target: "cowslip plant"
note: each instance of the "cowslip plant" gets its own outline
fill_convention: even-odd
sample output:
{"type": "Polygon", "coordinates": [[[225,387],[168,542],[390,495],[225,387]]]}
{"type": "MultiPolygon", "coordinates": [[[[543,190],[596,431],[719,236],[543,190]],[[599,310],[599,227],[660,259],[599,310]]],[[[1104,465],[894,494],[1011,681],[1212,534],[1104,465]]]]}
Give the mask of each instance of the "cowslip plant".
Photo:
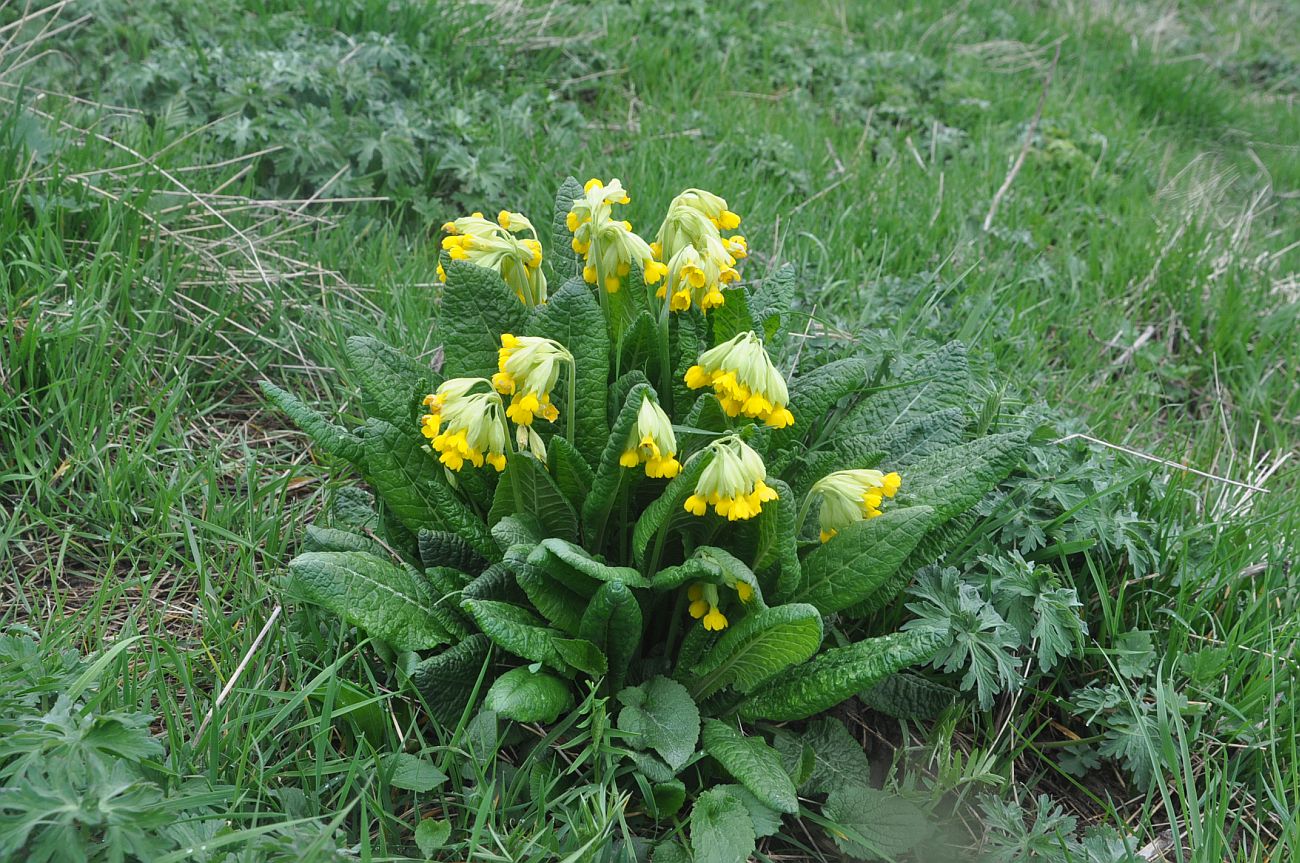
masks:
{"type": "MultiPolygon", "coordinates": [[[[855,855],[896,855],[922,835],[917,807],[857,782],[831,786],[814,779],[823,747],[778,724],[806,720],[937,656],[948,632],[925,624],[854,641],[845,634],[894,601],[918,569],[939,559],[969,524],[962,517],[1022,460],[1027,434],[969,434],[970,381],[963,347],[951,343],[902,373],[864,352],[803,369],[790,328],[796,275],[788,265],[755,281],[739,274],[749,248],[725,199],[694,188],[675,197],[652,243],[640,238],[619,211],[631,201],[621,182],[567,180],[558,194],[549,257],[524,215],[503,211],[495,223],[478,214],[444,224],[443,291],[436,322],[443,350],[436,370],[364,335],[348,340],[347,352],[367,417],[356,429],[337,425],[269,382],[264,391],[325,450],[352,464],[376,494],[373,511],[348,494],[331,528],[309,527],[305,551],[289,563],[292,589],[301,598],[326,607],[386,646],[440,722],[452,724],[479,705],[517,722],[551,722],[593,689],[611,702],[625,785],[643,798],[646,816],[668,825],[691,802],[687,845],[703,860],[740,860],[787,815],[804,814],[855,855]],[[828,792],[820,814],[799,801],[828,792]]],[[[661,848],[665,860],[688,852],[671,838],[661,848]]]]}

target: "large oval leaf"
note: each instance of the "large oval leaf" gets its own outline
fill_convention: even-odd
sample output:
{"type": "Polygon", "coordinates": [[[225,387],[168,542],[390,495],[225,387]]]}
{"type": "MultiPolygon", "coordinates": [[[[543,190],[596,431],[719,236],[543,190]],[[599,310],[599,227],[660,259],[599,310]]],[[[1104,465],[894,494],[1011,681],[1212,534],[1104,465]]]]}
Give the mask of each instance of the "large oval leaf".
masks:
{"type": "Polygon", "coordinates": [[[296,591],[311,602],[321,605],[373,636],[384,640],[400,650],[421,650],[447,643],[448,634],[429,611],[435,601],[429,586],[417,575],[384,559],[363,552],[345,551],[341,552],[310,552],[299,555],[288,564],[296,591]]]}
{"type": "Polygon", "coordinates": [[[631,590],[620,581],[611,581],[602,585],[591,599],[582,615],[578,633],[583,638],[593,643],[605,654],[609,669],[606,688],[610,693],[620,691],[627,668],[641,641],[643,624],[641,608],[631,590]]]}
{"type": "Polygon", "coordinates": [[[810,662],[789,668],[775,677],[741,704],[740,715],[745,718],[790,721],[806,718],[837,705],[864,688],[903,668],[928,661],[937,651],[947,635],[938,629],[926,628],[892,634],[825,651],[810,662]]]}
{"type": "Polygon", "coordinates": [[[780,812],[795,814],[798,810],[798,801],[794,784],[782,764],[779,754],[763,740],[755,737],[745,737],[725,723],[711,718],[704,723],[701,737],[703,749],[762,803],[780,812]]]}
{"type": "MultiPolygon", "coordinates": [[[[575,359],[574,445],[589,461],[599,457],[609,434],[606,412],[610,344],[603,314],[590,286],[579,278],[567,281],[546,303],[537,309],[529,328],[532,334],[557,341],[568,349],[575,359]]],[[[567,398],[567,385],[563,383],[557,394],[567,398]]],[[[567,416],[566,407],[561,405],[561,420],[567,416]]]]}
{"type": "Polygon", "coordinates": [[[510,670],[497,679],[489,690],[485,703],[486,708],[515,721],[551,723],[573,704],[573,697],[568,684],[558,677],[526,667],[521,667],[510,670]]]}
{"type": "Polygon", "coordinates": [[[444,373],[448,377],[489,377],[496,371],[500,338],[503,333],[521,334],[527,319],[527,309],[496,271],[460,261],[450,261],[445,266],[446,277],[437,327],[443,335],[444,373]]]}
{"type": "Polygon", "coordinates": [[[821,615],[815,607],[807,604],[791,604],[772,607],[746,616],[737,624],[728,628],[696,668],[692,688],[697,698],[705,698],[731,684],[740,692],[748,692],[787,667],[807,661],[820,646],[823,632],[821,615]]]}
{"type": "Polygon", "coordinates": [[[891,508],[879,517],[850,525],[807,555],[802,562],[802,579],[799,587],[790,594],[788,601],[809,603],[825,614],[839,611],[861,601],[887,582],[932,525],[934,512],[929,506],[891,508]]]}
{"type": "Polygon", "coordinates": [[[577,513],[546,470],[537,460],[527,453],[512,452],[508,456],[507,468],[499,479],[488,518],[489,525],[493,525],[510,515],[530,515],[535,517],[544,535],[573,540],[577,538],[578,528],[577,513]]]}
{"type": "Polygon", "coordinates": [[[484,670],[491,647],[489,639],[481,633],[476,633],[445,652],[421,661],[410,674],[412,682],[423,697],[436,720],[445,727],[455,727],[465,710],[480,676],[488,677],[484,670]]]}

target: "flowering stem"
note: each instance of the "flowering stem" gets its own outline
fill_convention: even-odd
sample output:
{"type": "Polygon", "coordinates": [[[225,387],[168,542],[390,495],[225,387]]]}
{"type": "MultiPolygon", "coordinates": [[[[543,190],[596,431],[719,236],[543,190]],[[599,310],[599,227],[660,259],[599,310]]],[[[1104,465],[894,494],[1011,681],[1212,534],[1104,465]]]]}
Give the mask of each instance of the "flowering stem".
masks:
{"type": "Polygon", "coordinates": [[[673,408],[672,371],[670,357],[670,344],[669,321],[666,313],[667,307],[667,298],[664,302],[664,313],[660,315],[659,327],[660,367],[660,389],[659,396],[670,416],[673,408]]]}
{"type": "Polygon", "coordinates": [[[801,505],[796,518],[795,529],[796,540],[802,534],[803,526],[811,506],[813,499],[813,493],[809,492],[805,497],[801,505]]]}
{"type": "MultiPolygon", "coordinates": [[[[685,606],[686,600],[686,591],[677,588],[673,612],[670,617],[669,627],[665,643],[671,652],[680,626],[680,621],[686,610],[685,606]]],[[[676,658],[670,657],[674,662],[674,668],[676,664],[676,658]]]]}
{"type": "Polygon", "coordinates": [[[574,445],[576,414],[576,391],[577,387],[576,376],[576,362],[570,357],[570,368],[568,384],[568,394],[566,402],[566,422],[565,435],[568,442],[574,445]]]}
{"type": "Polygon", "coordinates": [[[667,518],[656,532],[652,554],[648,559],[649,565],[644,574],[650,579],[657,570],[666,539],[666,527],[671,522],[672,518],[667,518]]]}

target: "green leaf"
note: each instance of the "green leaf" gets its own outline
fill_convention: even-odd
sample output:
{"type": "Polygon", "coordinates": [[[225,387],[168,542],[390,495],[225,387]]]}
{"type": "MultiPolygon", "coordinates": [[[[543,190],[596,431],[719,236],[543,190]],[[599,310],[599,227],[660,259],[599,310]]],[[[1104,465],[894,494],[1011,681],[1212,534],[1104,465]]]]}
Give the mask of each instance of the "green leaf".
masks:
{"type": "Polygon", "coordinates": [[[740,800],[720,789],[711,789],[698,796],[690,814],[690,840],[696,863],[744,863],[755,850],[755,832],[749,814],[740,800]]]}
{"type": "Polygon", "coordinates": [[[582,184],[571,176],[566,178],[557,191],[553,218],[551,244],[552,253],[549,258],[553,282],[560,282],[574,277],[579,274],[578,259],[571,247],[572,235],[567,226],[567,216],[574,200],[583,196],[582,184]]]}
{"type": "Polygon", "coordinates": [[[321,414],[308,406],[297,397],[264,379],[259,384],[265,396],[291,419],[323,451],[337,457],[344,459],[360,469],[364,467],[364,452],[361,439],[347,430],[330,422],[321,414]]]}
{"type": "Polygon", "coordinates": [[[375,509],[373,497],[363,489],[353,486],[339,488],[334,492],[330,505],[331,523],[349,528],[355,531],[362,531],[375,528],[379,523],[379,516],[375,509]]]}
{"type": "Polygon", "coordinates": [[[349,552],[307,552],[293,559],[288,565],[297,592],[309,601],[326,608],[367,633],[403,650],[419,650],[435,647],[448,641],[448,634],[429,612],[435,600],[427,584],[415,574],[384,559],[365,553],[349,552]]]}
{"type": "Polygon", "coordinates": [[[619,464],[619,460],[636,420],[643,397],[648,394],[653,395],[653,390],[647,384],[637,384],[631,388],[613,422],[612,429],[601,455],[589,495],[584,503],[582,515],[584,526],[591,539],[600,534],[609,511],[614,502],[624,473],[628,470],[619,464]]]}
{"type": "Polygon", "coordinates": [[[504,552],[517,545],[526,546],[530,548],[540,542],[543,537],[542,528],[536,517],[528,513],[520,513],[503,518],[491,527],[491,532],[498,545],[504,552]]]}
{"type": "Polygon", "coordinates": [[[433,592],[434,601],[428,610],[441,628],[447,632],[453,641],[468,637],[472,632],[467,620],[458,609],[456,604],[459,600],[459,595],[468,580],[464,573],[444,567],[431,567],[423,570],[423,576],[433,592]]]}
{"type": "Polygon", "coordinates": [[[717,643],[694,670],[696,678],[692,688],[698,698],[706,698],[730,684],[741,692],[749,692],[785,668],[805,661],[814,655],[820,645],[823,632],[821,616],[817,609],[807,604],[779,605],[749,614],[725,631],[717,643]]]}
{"type": "Polygon", "coordinates": [[[394,348],[368,336],[354,336],[346,339],[344,352],[350,369],[357,377],[362,391],[362,404],[367,415],[381,419],[399,427],[412,427],[417,421],[419,404],[424,395],[433,392],[437,384],[437,376],[431,368],[424,367],[406,357],[394,348]]]}
{"type": "Polygon", "coordinates": [[[826,615],[851,606],[869,596],[895,572],[931,526],[935,512],[928,506],[890,508],[881,516],[855,523],[841,530],[835,537],[817,547],[803,559],[803,582],[787,599],[791,602],[808,602],[826,615]]]}
{"type": "Polygon", "coordinates": [[[496,680],[488,691],[485,706],[501,715],[519,722],[552,723],[573,704],[573,696],[567,683],[563,680],[545,672],[535,671],[526,666],[509,670],[496,680]]]}
{"type": "Polygon", "coordinates": [[[950,687],[913,674],[900,673],[888,676],[883,680],[859,693],[861,700],[870,708],[896,718],[910,720],[934,720],[955,702],[958,692],[950,687]]]}
{"type": "Polygon", "coordinates": [[[638,772],[652,783],[666,783],[674,780],[674,771],[657,756],[651,752],[632,749],[626,753],[634,764],[638,772]]]}
{"type": "Polygon", "coordinates": [[[850,435],[831,439],[818,448],[801,454],[796,461],[797,473],[791,478],[791,485],[797,498],[806,495],[814,483],[833,472],[877,467],[883,459],[883,454],[877,447],[873,435],[850,435]]]}
{"type": "Polygon", "coordinates": [[[427,703],[435,720],[444,727],[451,728],[456,726],[470,699],[490,653],[490,640],[481,633],[476,633],[443,653],[421,661],[411,673],[412,683],[427,703]]]}
{"type": "Polygon", "coordinates": [[[744,806],[749,815],[757,837],[775,836],[780,830],[782,821],[782,814],[761,802],[758,798],[742,785],[734,784],[725,784],[713,786],[740,801],[744,806]]]}
{"type": "Polygon", "coordinates": [[[554,645],[557,652],[564,661],[574,669],[593,677],[603,676],[607,673],[608,665],[603,653],[592,643],[582,638],[560,638],[554,640],[554,645]]]}
{"type": "Polygon", "coordinates": [[[578,523],[575,510],[540,463],[527,453],[511,452],[508,456],[507,467],[499,479],[488,519],[490,526],[510,515],[526,514],[535,516],[545,536],[554,536],[572,540],[577,538],[578,523]]]}
{"type": "Polygon", "coordinates": [[[464,599],[461,607],[471,615],[487,637],[496,644],[512,654],[531,661],[543,663],[562,673],[567,673],[574,669],[592,674],[603,673],[605,669],[591,657],[598,654],[594,646],[579,639],[566,639],[561,632],[546,627],[540,619],[526,609],[499,601],[464,599]]]}
{"type": "Polygon", "coordinates": [[[692,854],[684,847],[675,841],[665,840],[655,845],[651,857],[651,863],[693,863],[692,854]]]}
{"type": "Polygon", "coordinates": [[[939,524],[972,507],[1001,481],[1007,477],[1023,458],[1028,446],[1028,437],[1023,431],[983,437],[935,454],[913,465],[903,482],[907,499],[933,506],[939,524]]]}
{"type": "Polygon", "coordinates": [[[940,561],[970,533],[977,521],[974,511],[968,511],[928,531],[902,565],[876,592],[845,612],[855,617],[865,617],[889,605],[913,579],[920,570],[929,565],[940,561]]]}
{"type": "Polygon", "coordinates": [[[789,385],[790,399],[788,406],[796,420],[792,426],[774,431],[774,446],[779,449],[815,430],[820,434],[829,413],[839,400],[863,388],[874,365],[865,359],[855,357],[833,361],[793,378],[789,385]]]}
{"type": "Polygon", "coordinates": [[[684,502],[693,492],[701,474],[713,457],[712,451],[705,451],[687,460],[678,475],[669,481],[663,493],[643,510],[633,529],[633,556],[638,565],[644,564],[647,551],[659,532],[679,513],[683,513],[684,502]]]}
{"type": "Polygon", "coordinates": [[[917,417],[931,414],[943,409],[964,407],[968,402],[971,385],[966,349],[962,343],[953,341],[945,345],[902,373],[907,383],[873,393],[848,412],[841,424],[841,428],[868,431],[883,435],[917,417]]]}
{"type": "Polygon", "coordinates": [[[684,783],[676,779],[672,779],[667,781],[655,783],[652,788],[652,799],[646,802],[651,803],[651,813],[656,821],[667,820],[676,814],[685,803],[686,795],[686,788],[684,783]]]}
{"type": "Polygon", "coordinates": [[[872,445],[883,454],[882,461],[894,470],[902,470],[931,455],[962,443],[966,422],[965,412],[960,408],[949,408],[913,418],[909,421],[895,425],[890,431],[883,434],[871,433],[872,445]]]}
{"type": "Polygon", "coordinates": [[[697,706],[683,685],[666,677],[657,676],[638,686],[625,688],[616,697],[624,705],[617,716],[617,727],[629,735],[629,744],[637,748],[655,751],[674,771],[682,768],[694,753],[700,730],[700,716],[697,706]]]}
{"type": "Polygon", "coordinates": [[[653,315],[647,311],[640,311],[633,319],[629,327],[621,336],[619,342],[619,367],[624,370],[638,369],[644,372],[648,378],[657,377],[662,364],[659,327],[653,315]]]}
{"type": "Polygon", "coordinates": [[[383,769],[390,772],[389,783],[391,787],[418,792],[428,792],[447,781],[449,777],[443,773],[429,760],[407,753],[398,752],[383,755],[383,769]]]}
{"type": "Polygon", "coordinates": [[[609,670],[606,687],[609,692],[617,692],[621,689],[628,666],[640,644],[643,625],[641,606],[626,585],[617,580],[602,584],[591,599],[582,615],[578,631],[580,637],[595,644],[606,656],[609,670]]]}
{"type": "Polygon", "coordinates": [[[549,576],[543,568],[524,562],[515,562],[513,566],[517,581],[533,606],[552,624],[570,635],[578,636],[580,623],[588,604],[587,596],[575,592],[564,584],[549,576]]]}
{"type": "Polygon", "coordinates": [[[706,317],[711,324],[713,345],[717,345],[743,332],[760,330],[750,311],[749,294],[745,287],[739,286],[723,290],[724,302],[722,306],[711,311],[706,317]]]}
{"type": "MultiPolygon", "coordinates": [[[[590,286],[579,278],[568,281],[550,297],[547,303],[537,308],[529,328],[532,334],[555,340],[568,349],[575,359],[575,415],[573,444],[589,461],[598,458],[609,434],[606,410],[609,371],[610,345],[604,316],[590,286]]],[[[554,394],[568,396],[563,383],[554,394]]],[[[559,412],[562,420],[567,414],[562,404],[559,412]]]]}
{"type": "Polygon", "coordinates": [[[773,729],[773,745],[781,757],[783,766],[800,791],[812,775],[816,762],[816,756],[812,747],[806,743],[803,734],[797,734],[782,728],[773,729]]]}
{"type": "Polygon", "coordinates": [[[388,550],[378,541],[370,537],[347,531],[310,525],[306,529],[303,545],[304,551],[350,551],[363,552],[384,559],[390,558],[388,550]]]}
{"type": "Polygon", "coordinates": [[[754,569],[769,595],[781,595],[793,591],[802,579],[802,570],[798,552],[796,525],[798,503],[794,493],[786,483],[770,475],[766,482],[778,495],[778,499],[765,504],[757,519],[758,537],[754,569]],[[776,569],[775,584],[767,571],[771,566],[776,569]]]}
{"type": "Polygon", "coordinates": [[[500,562],[490,566],[466,585],[461,592],[463,599],[485,599],[501,601],[518,605],[526,604],[527,598],[517,583],[512,565],[504,562],[500,562]]]}
{"type": "Polygon", "coordinates": [[[496,371],[501,335],[505,333],[521,334],[527,320],[527,308],[495,271],[460,261],[449,261],[444,268],[447,276],[437,322],[443,337],[445,377],[489,377],[496,371]]]}
{"type": "Polygon", "coordinates": [[[793,263],[784,263],[776,273],[767,275],[752,292],[750,307],[760,335],[767,341],[779,346],[787,335],[789,313],[795,306],[796,282],[796,271],[793,263]]]}
{"type": "Polygon", "coordinates": [[[740,714],[743,718],[788,721],[806,718],[837,705],[864,688],[903,668],[928,661],[943,644],[944,632],[936,629],[916,629],[864,640],[844,647],[827,650],[810,661],[780,673],[741,704],[740,714]]]}
{"type": "Polygon", "coordinates": [[[783,767],[779,754],[760,738],[743,736],[727,724],[710,718],[703,725],[701,740],[703,750],[721,765],[725,771],[747,788],[762,803],[779,812],[794,814],[798,812],[798,800],[793,782],[783,767]]]}
{"type": "Polygon", "coordinates": [[[733,587],[738,582],[744,582],[752,589],[753,595],[745,606],[755,612],[764,610],[767,606],[762,591],[756,577],[746,564],[726,550],[715,546],[701,545],[694,551],[693,558],[715,565],[721,577],[719,581],[713,582],[733,587]]]}
{"type": "Polygon", "coordinates": [[[410,530],[437,529],[457,534],[482,556],[494,560],[499,558],[499,552],[488,528],[442,480],[443,467],[420,445],[421,438],[415,431],[405,432],[385,422],[372,419],[364,426],[367,479],[399,521],[410,530]]]}
{"type": "Polygon", "coordinates": [[[870,765],[862,746],[850,733],[838,718],[824,717],[810,723],[802,735],[802,742],[812,753],[812,767],[804,782],[799,783],[801,793],[808,794],[828,794],[848,784],[863,784],[870,778],[870,765]]]}
{"type": "Polygon", "coordinates": [[[420,851],[424,856],[426,860],[432,859],[433,855],[444,846],[450,837],[452,829],[451,823],[445,819],[434,820],[429,817],[421,820],[415,832],[415,842],[420,851]]]}
{"type": "Polygon", "coordinates": [[[580,511],[594,478],[594,473],[582,455],[563,437],[555,436],[548,442],[548,466],[556,485],[575,511],[580,511]]]}
{"type": "Polygon", "coordinates": [[[684,377],[689,367],[696,363],[700,354],[709,347],[705,342],[705,334],[706,324],[701,316],[689,315],[670,316],[670,344],[671,360],[674,364],[673,373],[673,402],[678,406],[688,404],[698,395],[685,387],[684,377]]]}
{"type": "Polygon", "coordinates": [[[547,538],[528,555],[528,564],[540,567],[576,591],[590,597],[602,582],[620,582],[631,587],[649,587],[650,583],[635,569],[628,567],[611,566],[595,559],[581,547],[557,538],[547,538]]]}
{"type": "Polygon", "coordinates": [[[923,811],[903,798],[861,785],[844,785],[830,794],[822,810],[823,816],[836,825],[830,831],[838,846],[847,854],[864,859],[894,859],[930,836],[930,826],[923,811]]]}
{"type": "Polygon", "coordinates": [[[418,534],[418,543],[421,561],[427,567],[444,567],[454,569],[469,576],[479,575],[490,563],[457,534],[442,531],[420,530],[418,534]]]}
{"type": "Polygon", "coordinates": [[[700,581],[710,584],[721,585],[727,583],[721,568],[715,560],[707,558],[691,557],[681,564],[664,568],[653,574],[650,587],[658,591],[671,590],[689,582],[700,581]]]}

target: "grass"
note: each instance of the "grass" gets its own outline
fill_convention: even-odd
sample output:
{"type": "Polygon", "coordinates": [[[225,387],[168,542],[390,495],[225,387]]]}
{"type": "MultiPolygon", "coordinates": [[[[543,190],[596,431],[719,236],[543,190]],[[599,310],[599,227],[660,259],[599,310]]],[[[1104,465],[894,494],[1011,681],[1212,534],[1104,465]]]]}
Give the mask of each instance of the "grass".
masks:
{"type": "MultiPolygon", "coordinates": [[[[1295,10],[1284,2],[1200,4],[791,4],[720,9],[686,1],[511,11],[445,29],[377,3],[248,3],[233,17],[202,3],[181,23],[150,7],[86,4],[90,19],[64,32],[41,34],[35,18],[0,57],[0,515],[0,623],[38,634],[43,651],[90,651],[141,634],[103,673],[95,705],[151,713],[167,754],[150,768],[174,794],[193,776],[212,785],[242,842],[267,829],[302,856],[347,846],[364,860],[406,854],[419,814],[451,818],[489,859],[541,859],[623,842],[622,796],[567,761],[581,751],[537,747],[503,779],[464,752],[465,733],[439,738],[387,687],[372,652],[311,608],[286,608],[201,736],[195,731],[279,602],[276,580],[306,521],[339,483],[254,391],[264,375],[347,412],[354,389],[334,372],[345,336],[369,330],[428,355],[437,223],[465,208],[510,206],[544,219],[564,175],[622,177],[640,228],[688,184],[721,191],[742,214],[758,268],[789,260],[801,267],[803,300],[825,331],[900,343],[961,338],[999,382],[990,403],[1043,400],[1096,438],[1269,489],[1266,495],[1132,459],[1115,459],[1109,500],[1135,509],[1157,553],[1145,572],[1090,553],[1059,559],[1087,602],[1092,644],[1085,665],[999,703],[990,717],[971,709],[931,728],[881,729],[902,757],[941,775],[933,794],[1053,795],[1089,823],[1111,823],[1176,860],[1291,860],[1300,844],[1300,773],[1295,752],[1297,476],[1300,352],[1300,161],[1295,10]],[[202,66],[243,41],[274,40],[280,23],[314,33],[381,34],[437,71],[444,88],[420,109],[465,112],[458,145],[509,156],[509,171],[430,168],[424,185],[358,162],[343,190],[390,199],[328,202],[339,190],[305,173],[306,191],[265,195],[287,163],[241,157],[190,95],[121,82],[166,47],[202,66]],[[1140,752],[1167,780],[1142,789],[1116,769],[1080,782],[1055,766],[1071,686],[1114,680],[1127,631],[1152,630],[1159,661],[1127,693],[1148,726],[1140,752]],[[393,793],[385,752],[427,753],[451,780],[440,795],[393,793]],[[981,225],[1025,138],[1058,41],[1061,54],[1024,162],[986,232],[981,225]],[[571,812],[553,834],[535,799],[571,812]],[[506,781],[493,799],[465,768],[506,781]],[[90,106],[38,91],[60,92],[124,110],[90,106]]],[[[21,13],[0,6],[0,28],[21,13]]]]}

